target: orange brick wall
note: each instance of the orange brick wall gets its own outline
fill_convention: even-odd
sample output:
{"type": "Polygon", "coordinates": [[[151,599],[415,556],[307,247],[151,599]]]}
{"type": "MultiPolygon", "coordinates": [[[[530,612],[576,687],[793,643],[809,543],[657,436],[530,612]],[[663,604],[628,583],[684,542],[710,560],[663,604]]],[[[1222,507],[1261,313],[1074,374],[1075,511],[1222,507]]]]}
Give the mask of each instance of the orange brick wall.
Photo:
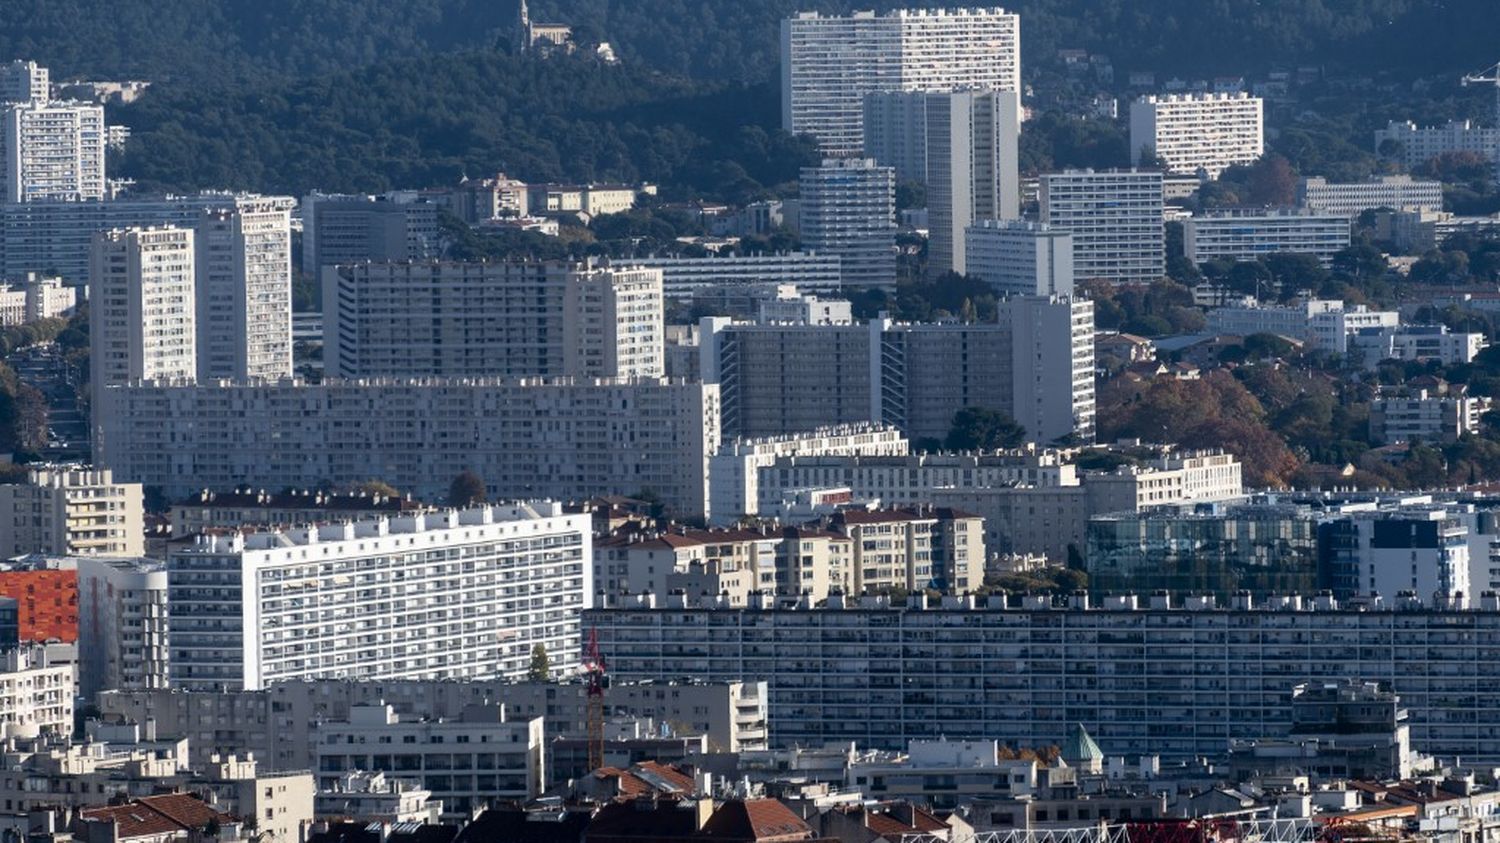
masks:
{"type": "Polygon", "coordinates": [[[76,642],[78,635],[78,595],[76,570],[37,570],[33,571],[0,571],[0,596],[15,598],[19,604],[19,634],[22,641],[40,641],[56,639],[66,642],[76,642]]]}

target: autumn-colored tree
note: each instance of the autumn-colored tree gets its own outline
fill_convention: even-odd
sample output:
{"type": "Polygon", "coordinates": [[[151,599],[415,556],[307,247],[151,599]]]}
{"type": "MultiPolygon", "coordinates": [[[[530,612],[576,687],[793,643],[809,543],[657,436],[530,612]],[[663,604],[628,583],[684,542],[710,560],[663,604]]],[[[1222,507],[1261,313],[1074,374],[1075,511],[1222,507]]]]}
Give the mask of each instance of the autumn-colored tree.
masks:
{"type": "Polygon", "coordinates": [[[1294,204],[1297,181],[1297,174],[1285,157],[1275,153],[1271,153],[1264,156],[1250,168],[1248,185],[1250,204],[1266,206],[1289,206],[1294,204]]]}

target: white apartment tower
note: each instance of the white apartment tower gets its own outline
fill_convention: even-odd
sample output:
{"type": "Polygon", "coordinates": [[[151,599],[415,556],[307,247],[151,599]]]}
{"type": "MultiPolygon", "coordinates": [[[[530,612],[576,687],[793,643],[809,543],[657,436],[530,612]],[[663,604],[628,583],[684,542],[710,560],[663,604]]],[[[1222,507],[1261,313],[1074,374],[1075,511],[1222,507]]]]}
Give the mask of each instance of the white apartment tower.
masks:
{"type": "Polygon", "coordinates": [[[405,261],[324,267],[323,276],[325,365],[330,375],[342,377],[660,377],[664,372],[662,270],[630,266],[609,266],[553,261],[451,262],[405,261]]]}
{"type": "Polygon", "coordinates": [[[816,252],[836,255],[840,258],[842,282],[845,288],[893,288],[896,282],[895,224],[895,177],[893,168],[880,166],[871,158],[824,159],[821,166],[802,168],[800,181],[801,231],[804,246],[816,252]]]}
{"type": "Polygon", "coordinates": [[[15,203],[51,200],[71,201],[100,200],[106,197],[105,162],[106,136],[103,107],[96,105],[68,102],[13,102],[0,108],[0,201],[15,203]]]}
{"type": "Polygon", "coordinates": [[[1443,201],[1441,182],[1415,179],[1408,175],[1384,175],[1357,182],[1333,183],[1322,177],[1311,177],[1301,180],[1298,189],[1298,202],[1303,209],[1311,212],[1355,217],[1366,210],[1385,208],[1395,210],[1416,209],[1441,210],[1443,201]]]}
{"type": "Polygon", "coordinates": [[[863,95],[878,91],[949,91],[969,88],[1008,91],[1019,102],[1020,80],[1019,17],[1000,8],[948,9],[897,10],[881,15],[866,11],[835,17],[806,12],[781,22],[781,71],[783,127],[796,134],[809,134],[817,138],[824,153],[831,156],[858,155],[862,150],[863,95]]]}
{"type": "Polygon", "coordinates": [[[946,92],[876,92],[865,99],[864,132],[866,154],[897,171],[898,175],[926,184],[929,215],[929,268],[934,274],[949,271],[966,273],[963,234],[967,226],[978,219],[1014,219],[1019,217],[1019,100],[1008,91],[968,91],[946,92]]]}
{"type": "Polygon", "coordinates": [[[564,514],[561,504],[543,501],[366,520],[263,533],[199,534],[191,543],[169,549],[167,568],[172,601],[169,622],[172,685],[189,690],[259,689],[278,681],[330,678],[371,679],[441,679],[524,678],[535,646],[542,645],[559,673],[575,665],[581,649],[579,615],[593,595],[590,516],[564,514]]]}
{"type": "Polygon", "coordinates": [[[1241,93],[1200,93],[1142,97],[1131,104],[1130,116],[1130,140],[1132,160],[1138,162],[1144,154],[1154,153],[1171,172],[1194,174],[1201,171],[1215,179],[1229,166],[1254,163],[1264,152],[1263,100],[1241,93]]]}
{"type": "Polygon", "coordinates": [[[171,227],[103,231],[95,235],[91,261],[89,295],[90,306],[92,386],[94,390],[147,378],[194,378],[196,371],[194,276],[194,232],[171,227]]]}
{"type": "Polygon", "coordinates": [[[1117,282],[1150,283],[1165,275],[1165,247],[1163,177],[1160,172],[1134,170],[1071,170],[1043,175],[1040,180],[1040,222],[1069,233],[1073,236],[1075,273],[1078,279],[1102,278],[1117,282]]]}
{"type": "Polygon", "coordinates": [[[287,196],[239,199],[233,209],[208,210],[196,225],[195,286],[197,377],[203,380],[224,378],[289,377],[293,370],[291,332],[291,248],[290,211],[294,203],[287,196]]]}
{"type": "Polygon", "coordinates": [[[1075,281],[1073,237],[1070,233],[1045,224],[1017,220],[1005,221],[978,219],[966,229],[964,239],[966,274],[988,281],[999,296],[1072,296],[1075,281]]]}
{"type": "Polygon", "coordinates": [[[14,60],[7,64],[0,65],[0,103],[47,103],[50,99],[49,69],[38,65],[35,61],[14,60]]]}

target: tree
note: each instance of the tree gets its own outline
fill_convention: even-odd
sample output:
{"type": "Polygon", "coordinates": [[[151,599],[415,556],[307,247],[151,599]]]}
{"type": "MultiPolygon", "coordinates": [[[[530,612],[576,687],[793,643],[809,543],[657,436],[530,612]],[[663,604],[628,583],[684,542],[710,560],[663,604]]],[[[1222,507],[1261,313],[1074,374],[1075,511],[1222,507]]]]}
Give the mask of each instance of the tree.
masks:
{"type": "Polygon", "coordinates": [[[532,650],[527,674],[527,678],[532,681],[548,681],[551,677],[550,660],[544,644],[536,643],[532,650]]]}
{"type": "Polygon", "coordinates": [[[945,445],[948,450],[991,450],[1015,447],[1025,442],[1025,429],[1009,416],[999,411],[978,407],[968,407],[955,412],[945,445]]]}
{"type": "Polygon", "coordinates": [[[486,501],[486,490],[484,482],[478,475],[469,470],[465,470],[454,478],[450,486],[448,497],[448,505],[454,507],[465,507],[486,501]]]}
{"type": "Polygon", "coordinates": [[[1248,183],[1251,204],[1266,206],[1288,206],[1294,204],[1297,176],[1288,160],[1280,154],[1272,153],[1263,157],[1250,168],[1248,183]]]}

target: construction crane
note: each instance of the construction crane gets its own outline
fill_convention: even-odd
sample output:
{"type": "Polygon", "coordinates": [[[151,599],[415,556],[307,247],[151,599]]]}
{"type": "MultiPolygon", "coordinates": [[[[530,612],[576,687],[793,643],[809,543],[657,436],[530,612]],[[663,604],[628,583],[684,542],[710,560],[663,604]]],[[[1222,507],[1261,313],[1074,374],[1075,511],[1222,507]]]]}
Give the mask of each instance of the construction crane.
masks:
{"type": "Polygon", "coordinates": [[[1500,129],[1500,62],[1481,71],[1463,76],[1460,83],[1464,86],[1475,84],[1489,84],[1495,87],[1496,98],[1494,118],[1494,126],[1500,129]]]}
{"type": "Polygon", "coordinates": [[[609,681],[605,668],[605,663],[599,649],[596,628],[591,627],[583,655],[582,669],[585,676],[587,695],[587,744],[589,771],[594,772],[603,767],[604,733],[604,700],[609,681]]]}

